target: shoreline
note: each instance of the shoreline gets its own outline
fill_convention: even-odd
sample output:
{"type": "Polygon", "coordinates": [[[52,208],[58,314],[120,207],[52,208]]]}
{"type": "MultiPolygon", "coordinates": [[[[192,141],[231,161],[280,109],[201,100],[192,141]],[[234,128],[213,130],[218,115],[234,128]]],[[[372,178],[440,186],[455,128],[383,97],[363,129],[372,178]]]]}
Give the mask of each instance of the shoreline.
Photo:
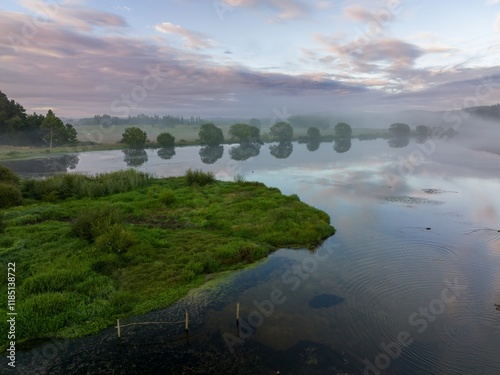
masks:
{"type": "Polygon", "coordinates": [[[22,205],[3,210],[4,233],[0,242],[0,257],[5,262],[15,262],[18,268],[16,289],[18,318],[16,340],[18,345],[34,339],[83,337],[99,332],[115,323],[116,319],[140,315],[169,306],[224,272],[230,273],[255,264],[280,248],[314,249],[336,232],[327,214],[300,201],[296,195],[286,196],[277,189],[253,182],[226,182],[215,180],[203,183],[206,174],[195,176],[199,183],[190,184],[187,177],[151,178],[132,188],[122,188],[125,178],[135,181],[144,173],[125,171],[98,177],[64,175],[34,182],[30,187],[32,194],[24,188],[22,205]],[[116,192],[102,195],[101,185],[116,192]],[[113,183],[121,184],[118,192],[108,185],[113,183]],[[76,186],[77,192],[68,192],[68,186],[76,186]],[[79,196],[94,191],[99,195],[79,196]],[[66,195],[61,199],[58,188],[66,195]]]}

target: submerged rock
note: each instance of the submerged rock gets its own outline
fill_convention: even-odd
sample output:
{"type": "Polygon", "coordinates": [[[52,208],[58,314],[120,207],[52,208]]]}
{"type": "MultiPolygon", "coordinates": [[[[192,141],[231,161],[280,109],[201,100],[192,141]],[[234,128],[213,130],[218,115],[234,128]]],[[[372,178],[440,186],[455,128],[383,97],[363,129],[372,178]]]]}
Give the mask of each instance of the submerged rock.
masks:
{"type": "Polygon", "coordinates": [[[337,296],[333,294],[322,294],[314,297],[308,304],[310,307],[315,308],[324,308],[333,306],[342,303],[345,299],[341,297],[337,296]]]}

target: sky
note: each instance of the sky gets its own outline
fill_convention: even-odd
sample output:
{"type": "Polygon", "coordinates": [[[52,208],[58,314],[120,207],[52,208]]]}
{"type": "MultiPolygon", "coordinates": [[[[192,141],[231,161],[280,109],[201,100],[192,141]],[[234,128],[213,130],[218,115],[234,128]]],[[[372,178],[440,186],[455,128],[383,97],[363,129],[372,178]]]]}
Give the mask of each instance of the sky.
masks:
{"type": "Polygon", "coordinates": [[[121,117],[143,113],[209,117],[232,117],[285,118],[291,115],[311,113],[371,112],[388,112],[402,110],[441,110],[499,103],[500,97],[500,0],[357,0],[73,0],[4,0],[0,5],[0,90],[24,106],[28,112],[44,113],[51,108],[62,117],[91,117],[97,113],[121,117]]]}

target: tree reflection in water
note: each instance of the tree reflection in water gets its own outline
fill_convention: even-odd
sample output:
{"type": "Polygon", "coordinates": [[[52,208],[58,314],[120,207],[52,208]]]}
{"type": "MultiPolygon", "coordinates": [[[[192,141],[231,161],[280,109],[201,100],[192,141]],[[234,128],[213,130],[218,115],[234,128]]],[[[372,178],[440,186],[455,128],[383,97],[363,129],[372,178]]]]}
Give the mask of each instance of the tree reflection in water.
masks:
{"type": "Polygon", "coordinates": [[[351,138],[336,138],[334,142],[334,150],[338,153],[344,153],[350,150],[351,146],[351,138]]]}
{"type": "Polygon", "coordinates": [[[293,146],[291,142],[281,142],[276,145],[273,145],[269,146],[270,152],[273,157],[280,159],[285,159],[289,157],[293,151],[293,146]]]}
{"type": "Polygon", "coordinates": [[[249,159],[249,158],[258,156],[260,153],[260,143],[250,143],[233,147],[229,150],[230,158],[234,160],[241,161],[249,159]]]}
{"type": "Polygon", "coordinates": [[[205,146],[200,149],[199,153],[201,160],[204,164],[213,164],[218,160],[222,158],[224,151],[224,149],[222,145],[219,145],[215,146],[205,146]]]}
{"type": "Polygon", "coordinates": [[[403,148],[408,146],[410,139],[410,137],[408,136],[403,136],[399,137],[392,137],[388,139],[388,143],[391,148],[403,148]]]}
{"type": "Polygon", "coordinates": [[[137,167],[142,165],[148,161],[148,156],[145,150],[143,149],[124,149],[126,150],[122,150],[125,156],[124,155],[124,160],[128,167],[137,167]]]}
{"type": "Polygon", "coordinates": [[[65,172],[75,169],[79,161],[78,154],[69,154],[65,155],[40,159],[36,159],[13,161],[5,161],[1,163],[11,169],[16,173],[20,175],[29,175],[33,177],[49,174],[65,172]]]}
{"type": "Polygon", "coordinates": [[[319,149],[320,144],[320,140],[312,139],[308,141],[307,145],[307,149],[311,152],[313,152],[319,149]]]}
{"type": "Polygon", "coordinates": [[[166,148],[162,148],[157,151],[157,156],[164,160],[168,160],[172,158],[176,153],[175,151],[175,147],[170,147],[166,148]]]}

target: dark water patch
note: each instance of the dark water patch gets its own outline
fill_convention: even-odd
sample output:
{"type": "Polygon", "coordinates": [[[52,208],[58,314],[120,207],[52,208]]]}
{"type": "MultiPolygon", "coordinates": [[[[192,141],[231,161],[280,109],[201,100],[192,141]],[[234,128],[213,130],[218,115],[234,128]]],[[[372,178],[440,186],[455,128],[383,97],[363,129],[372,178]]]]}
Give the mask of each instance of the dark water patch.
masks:
{"type": "Polygon", "coordinates": [[[420,190],[427,194],[435,194],[452,193],[459,193],[456,191],[450,191],[438,189],[429,188],[425,189],[422,189],[420,190]]]}
{"type": "Polygon", "coordinates": [[[326,308],[337,305],[343,302],[345,299],[341,297],[337,296],[333,294],[322,294],[314,297],[308,304],[310,307],[315,308],[326,308]]]}
{"type": "Polygon", "coordinates": [[[436,200],[432,200],[424,198],[408,196],[380,196],[379,199],[386,202],[406,204],[409,205],[440,205],[445,203],[446,202],[436,200]]]}

